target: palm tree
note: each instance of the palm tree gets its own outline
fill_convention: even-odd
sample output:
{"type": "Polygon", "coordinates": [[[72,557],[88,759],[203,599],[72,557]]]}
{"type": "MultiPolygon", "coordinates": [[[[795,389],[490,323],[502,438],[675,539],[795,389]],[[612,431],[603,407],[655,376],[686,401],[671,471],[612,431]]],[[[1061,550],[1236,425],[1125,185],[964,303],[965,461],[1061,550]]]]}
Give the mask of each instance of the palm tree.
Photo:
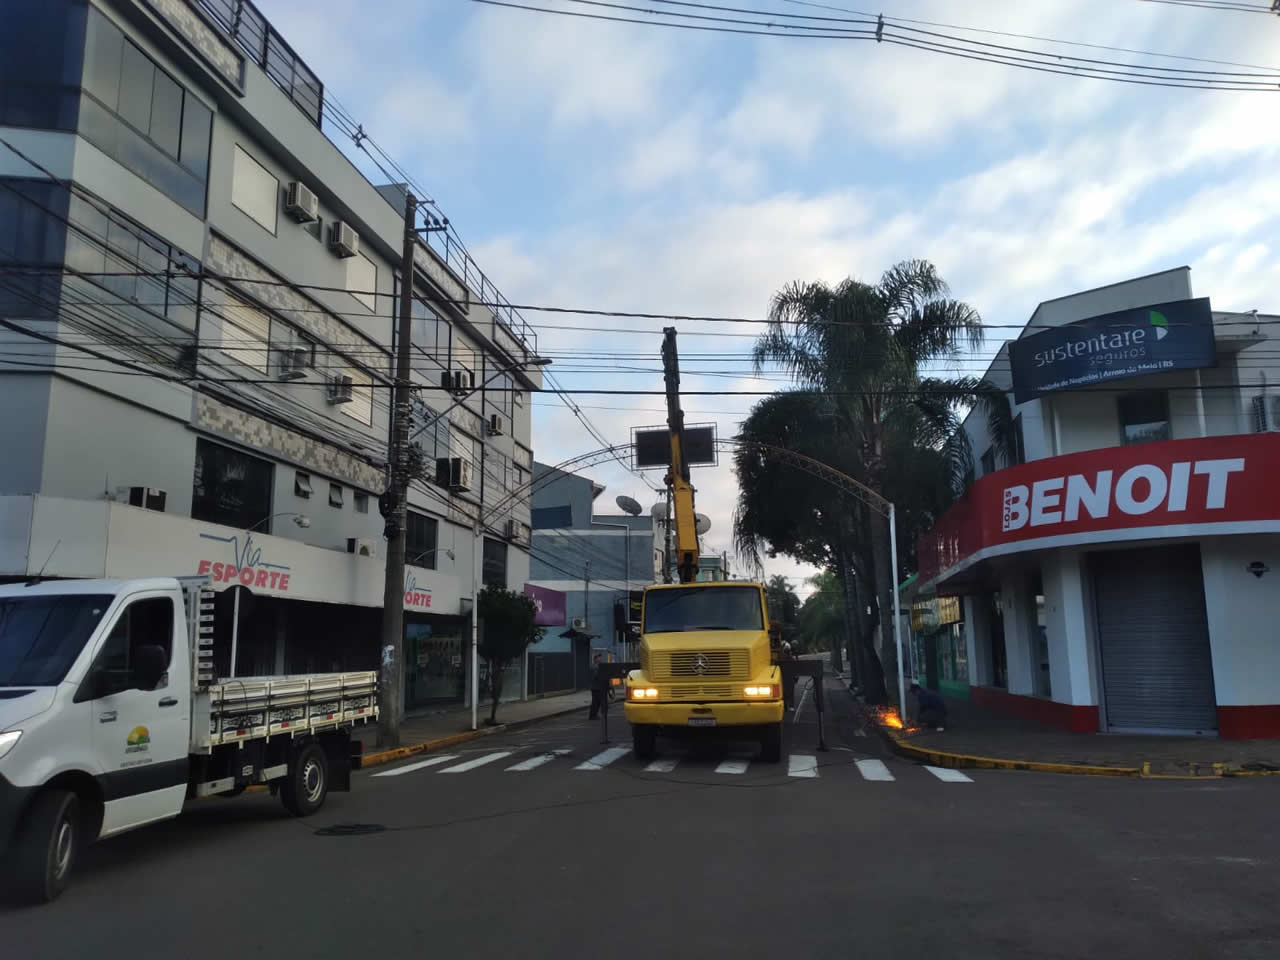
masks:
{"type": "MultiPolygon", "coordinates": [[[[972,473],[972,453],[961,425],[964,407],[977,405],[987,415],[996,453],[1007,459],[1012,434],[1011,415],[1006,395],[999,387],[978,378],[929,376],[927,371],[983,344],[982,320],[974,307],[950,297],[948,287],[930,262],[914,259],[893,265],[874,285],[849,278],[832,287],[822,282],[795,282],[776,294],[770,306],[768,330],[757,342],[752,354],[757,374],[770,363],[781,365],[814,400],[813,416],[829,421],[831,431],[855,461],[849,472],[883,497],[898,499],[888,485],[891,447],[901,452],[914,448],[944,453],[950,487],[959,493],[972,473]]],[[[896,583],[903,570],[890,571],[886,518],[868,510],[866,518],[872,557],[871,577],[879,611],[896,611],[896,583]]],[[[891,651],[891,616],[881,616],[882,650],[891,651]]]]}

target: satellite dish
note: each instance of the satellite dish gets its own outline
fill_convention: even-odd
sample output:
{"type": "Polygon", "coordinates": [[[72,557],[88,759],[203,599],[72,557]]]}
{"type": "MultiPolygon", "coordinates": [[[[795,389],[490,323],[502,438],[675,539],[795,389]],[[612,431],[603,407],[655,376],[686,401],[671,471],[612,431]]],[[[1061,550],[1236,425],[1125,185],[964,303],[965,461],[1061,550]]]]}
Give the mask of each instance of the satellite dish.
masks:
{"type": "Polygon", "coordinates": [[[665,501],[660,501],[651,506],[650,513],[653,518],[659,520],[665,520],[667,507],[665,501]]]}
{"type": "Polygon", "coordinates": [[[628,496],[622,495],[615,498],[615,502],[619,508],[629,515],[634,516],[641,514],[643,509],[639,503],[634,499],[628,496]]]}
{"type": "Polygon", "coordinates": [[[711,527],[711,522],[710,518],[703,514],[699,513],[695,515],[695,529],[697,534],[701,535],[707,533],[711,527]]]}

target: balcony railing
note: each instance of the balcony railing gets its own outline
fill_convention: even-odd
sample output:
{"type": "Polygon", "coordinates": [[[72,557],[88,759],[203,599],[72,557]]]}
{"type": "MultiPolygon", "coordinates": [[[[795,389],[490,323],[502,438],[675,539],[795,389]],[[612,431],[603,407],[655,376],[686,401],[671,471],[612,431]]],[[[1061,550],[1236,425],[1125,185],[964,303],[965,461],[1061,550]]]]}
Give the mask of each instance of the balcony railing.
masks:
{"type": "Polygon", "coordinates": [[[187,0],[221,28],[290,98],[293,102],[317,127],[321,127],[324,87],[316,76],[294,52],[256,7],[247,0],[187,0]]]}

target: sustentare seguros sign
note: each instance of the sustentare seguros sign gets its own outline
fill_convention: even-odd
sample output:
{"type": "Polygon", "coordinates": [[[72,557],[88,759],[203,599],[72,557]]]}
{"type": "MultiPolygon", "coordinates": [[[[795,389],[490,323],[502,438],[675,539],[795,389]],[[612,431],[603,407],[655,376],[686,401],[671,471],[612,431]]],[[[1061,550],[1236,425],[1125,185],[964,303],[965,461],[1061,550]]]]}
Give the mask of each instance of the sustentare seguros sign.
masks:
{"type": "Polygon", "coordinates": [[[1216,363],[1212,317],[1209,298],[1198,298],[1149,305],[1089,318],[1009,342],[1009,351],[1015,399],[1019,404],[1050,392],[1091,385],[1112,380],[1175,370],[1209,367],[1216,363]]]}

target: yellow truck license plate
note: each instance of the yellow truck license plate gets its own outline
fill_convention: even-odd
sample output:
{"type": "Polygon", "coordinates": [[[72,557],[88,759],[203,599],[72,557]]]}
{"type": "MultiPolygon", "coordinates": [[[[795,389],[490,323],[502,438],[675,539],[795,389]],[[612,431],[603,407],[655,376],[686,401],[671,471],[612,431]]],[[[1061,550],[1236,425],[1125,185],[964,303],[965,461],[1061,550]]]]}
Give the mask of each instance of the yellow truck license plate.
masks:
{"type": "Polygon", "coordinates": [[[689,718],[687,722],[689,727],[711,727],[716,725],[716,719],[713,717],[696,717],[689,718]]]}

